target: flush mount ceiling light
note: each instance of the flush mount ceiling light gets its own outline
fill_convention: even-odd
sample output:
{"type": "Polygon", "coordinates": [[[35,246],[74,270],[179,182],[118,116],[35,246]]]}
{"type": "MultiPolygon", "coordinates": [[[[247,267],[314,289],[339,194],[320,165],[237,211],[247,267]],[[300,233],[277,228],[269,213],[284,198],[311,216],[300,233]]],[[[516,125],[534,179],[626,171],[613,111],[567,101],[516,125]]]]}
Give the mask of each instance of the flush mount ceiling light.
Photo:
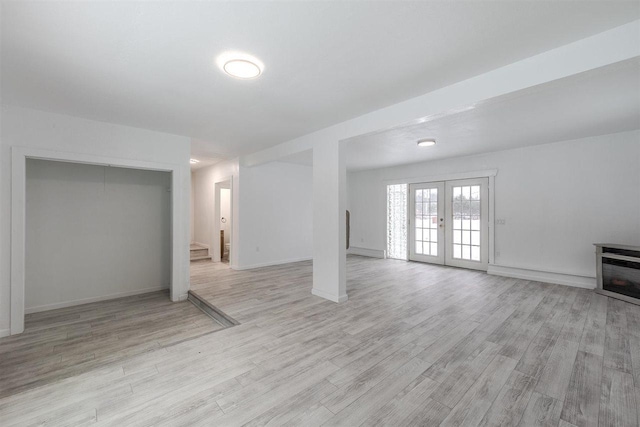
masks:
{"type": "Polygon", "coordinates": [[[260,60],[254,57],[246,54],[234,52],[229,52],[219,56],[216,62],[219,67],[227,74],[233,77],[241,79],[251,79],[260,76],[264,67],[260,60]]]}
{"type": "Polygon", "coordinates": [[[199,163],[199,160],[195,159],[191,158],[193,159],[190,159],[190,164],[195,164],[199,163]]]}
{"type": "Polygon", "coordinates": [[[234,77],[245,79],[255,78],[261,74],[261,71],[258,65],[252,62],[240,59],[237,59],[226,62],[223,67],[224,71],[228,74],[234,77]]]}
{"type": "Polygon", "coordinates": [[[428,139],[422,139],[417,141],[417,145],[420,147],[427,147],[434,146],[436,143],[435,139],[431,138],[426,138],[428,139]]]}

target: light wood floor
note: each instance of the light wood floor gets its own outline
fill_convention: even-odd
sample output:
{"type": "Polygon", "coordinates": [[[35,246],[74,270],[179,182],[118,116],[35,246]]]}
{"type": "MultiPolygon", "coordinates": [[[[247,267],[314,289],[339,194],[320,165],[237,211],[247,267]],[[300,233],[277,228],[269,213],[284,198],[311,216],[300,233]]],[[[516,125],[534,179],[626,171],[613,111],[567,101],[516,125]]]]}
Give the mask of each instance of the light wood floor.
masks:
{"type": "MultiPolygon", "coordinates": [[[[242,324],[166,346],[152,346],[147,350],[76,374],[40,384],[0,399],[0,425],[76,425],[96,423],[100,425],[198,425],[221,426],[252,425],[350,426],[367,425],[492,425],[525,426],[638,425],[638,403],[640,399],[640,307],[594,294],[585,290],[498,277],[470,271],[408,262],[350,257],[348,261],[348,302],[338,305],[311,295],[311,262],[236,272],[209,262],[192,263],[192,288],[242,324]]],[[[8,377],[38,374],[37,362],[26,372],[7,358],[20,359],[21,339],[44,345],[56,336],[35,331],[23,337],[0,340],[2,386],[8,377]]],[[[26,343],[22,354],[37,360],[35,348],[31,354],[26,343]]]]}
{"type": "Polygon", "coordinates": [[[122,362],[133,356],[176,344],[184,340],[222,329],[221,325],[211,319],[190,303],[173,304],[169,299],[168,292],[160,291],[137,296],[116,299],[27,315],[25,319],[25,332],[20,335],[0,340],[0,398],[104,367],[116,362],[122,362]]]}

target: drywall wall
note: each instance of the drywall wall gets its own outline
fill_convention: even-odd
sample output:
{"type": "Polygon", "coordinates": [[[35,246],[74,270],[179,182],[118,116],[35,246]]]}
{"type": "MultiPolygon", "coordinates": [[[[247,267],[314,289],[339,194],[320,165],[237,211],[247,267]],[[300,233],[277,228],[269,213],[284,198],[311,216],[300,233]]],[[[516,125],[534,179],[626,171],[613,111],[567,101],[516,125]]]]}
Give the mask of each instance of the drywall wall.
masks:
{"type": "Polygon", "coordinates": [[[189,225],[189,195],[190,179],[189,168],[190,142],[189,138],[141,129],[116,125],[68,116],[12,106],[3,105],[0,116],[2,124],[0,134],[0,334],[4,334],[9,328],[10,302],[11,170],[11,146],[25,147],[64,152],[176,165],[180,174],[179,183],[172,191],[178,193],[177,197],[181,200],[179,212],[181,228],[178,235],[183,237],[172,243],[179,248],[182,255],[178,260],[182,291],[186,293],[189,281],[189,254],[188,247],[189,225]]]}
{"type": "Polygon", "coordinates": [[[237,252],[239,257],[238,268],[245,269],[312,258],[312,219],[313,215],[312,198],[313,189],[312,182],[312,167],[280,162],[272,162],[260,166],[250,167],[241,167],[240,174],[241,189],[240,196],[240,220],[243,225],[237,252]]]}
{"type": "Polygon", "coordinates": [[[28,159],[26,171],[26,242],[25,305],[27,313],[62,307],[109,297],[121,296],[168,288],[171,278],[171,173],[28,159]]]}
{"type": "MultiPolygon", "coordinates": [[[[239,236],[238,201],[240,189],[238,160],[231,160],[218,163],[214,165],[197,169],[193,173],[194,199],[194,218],[193,222],[194,232],[193,241],[209,248],[212,256],[219,243],[220,218],[217,217],[215,208],[216,184],[229,181],[231,189],[231,204],[232,208],[231,231],[232,247],[238,247],[237,240],[239,236]]],[[[230,258],[230,267],[235,268],[237,264],[236,255],[238,251],[232,250],[230,258]]]]}
{"type": "Polygon", "coordinates": [[[348,176],[348,207],[351,212],[351,245],[377,251],[385,250],[385,231],[386,223],[385,186],[387,181],[419,182],[421,177],[494,169],[499,169],[495,180],[495,219],[505,219],[504,225],[496,225],[495,234],[496,265],[500,266],[589,277],[595,277],[595,260],[593,242],[607,242],[640,245],[640,130],[466,157],[351,173],[348,176]]]}

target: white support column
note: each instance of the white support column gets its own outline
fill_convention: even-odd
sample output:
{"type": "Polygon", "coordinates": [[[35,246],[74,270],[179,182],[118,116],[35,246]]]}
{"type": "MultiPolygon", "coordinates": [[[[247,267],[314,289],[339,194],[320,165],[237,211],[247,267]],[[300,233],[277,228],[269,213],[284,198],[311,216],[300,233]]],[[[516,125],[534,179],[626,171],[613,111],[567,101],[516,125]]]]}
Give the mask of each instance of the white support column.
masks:
{"type": "Polygon", "coordinates": [[[336,302],[343,302],[347,300],[346,283],[346,169],[343,151],[343,144],[336,140],[315,144],[313,150],[313,285],[312,294],[336,302]]]}

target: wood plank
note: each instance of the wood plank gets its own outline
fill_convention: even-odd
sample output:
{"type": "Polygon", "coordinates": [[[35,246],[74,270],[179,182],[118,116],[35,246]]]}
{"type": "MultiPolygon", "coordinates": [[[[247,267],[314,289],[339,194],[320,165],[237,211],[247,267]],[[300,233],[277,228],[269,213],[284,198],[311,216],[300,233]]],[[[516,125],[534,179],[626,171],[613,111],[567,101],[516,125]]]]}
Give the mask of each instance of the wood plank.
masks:
{"type": "Polygon", "coordinates": [[[607,313],[607,302],[608,298],[599,294],[593,293],[591,296],[591,302],[580,343],[579,351],[588,352],[600,356],[604,356],[604,348],[607,313]]]}
{"type": "Polygon", "coordinates": [[[485,415],[480,422],[479,426],[513,426],[517,425],[526,409],[536,384],[536,380],[517,371],[513,371],[511,375],[485,415]]]}
{"type": "Polygon", "coordinates": [[[634,427],[638,425],[638,418],[634,387],[633,376],[630,374],[605,367],[603,371],[601,392],[600,399],[599,425],[604,426],[625,426],[634,427]]]}
{"type": "Polygon", "coordinates": [[[442,423],[443,427],[450,426],[477,425],[483,418],[509,378],[518,362],[498,354],[478,379],[460,401],[452,410],[442,423]]]}
{"type": "MultiPolygon", "coordinates": [[[[433,396],[433,399],[451,408],[455,407],[467,392],[498,354],[500,346],[485,341],[464,363],[450,373],[442,382],[433,396]]],[[[428,374],[428,370],[425,374],[428,374]]]]}
{"type": "Polygon", "coordinates": [[[517,371],[513,371],[507,382],[479,424],[481,426],[516,426],[523,415],[536,385],[536,380],[517,371]]]}
{"type": "Polygon", "coordinates": [[[418,358],[414,358],[408,362],[368,391],[358,399],[331,418],[325,425],[330,426],[344,426],[359,425],[364,419],[391,399],[419,377],[428,368],[429,363],[418,358]]]}
{"type": "MultiPolygon", "coordinates": [[[[382,381],[418,355],[423,349],[410,343],[406,348],[395,353],[355,378],[353,381],[343,384],[341,388],[323,400],[321,403],[335,414],[344,409],[382,381]]],[[[429,366],[426,362],[424,366],[429,366]]]]}
{"type": "Polygon", "coordinates": [[[570,341],[580,342],[583,332],[584,326],[589,310],[592,292],[585,290],[581,290],[577,295],[574,303],[569,311],[569,314],[561,332],[559,338],[570,341]]]}
{"type": "Polygon", "coordinates": [[[602,374],[602,357],[591,353],[579,351],[575,361],[564,403],[561,418],[566,421],[579,426],[597,426],[600,401],[600,386],[602,374]]]}
{"type": "Polygon", "coordinates": [[[536,386],[536,391],[564,402],[566,392],[570,380],[579,345],[577,342],[562,339],[558,339],[554,348],[536,386]]]}
{"type": "Polygon", "coordinates": [[[518,425],[521,427],[554,427],[558,425],[560,419],[562,407],[562,403],[556,399],[534,391],[530,399],[527,407],[518,425]]]}
{"type": "Polygon", "coordinates": [[[633,375],[605,367],[602,373],[602,386],[600,396],[600,426],[638,426],[638,418],[633,380],[633,375]]]}
{"type": "Polygon", "coordinates": [[[408,415],[405,419],[398,422],[398,424],[378,424],[381,425],[394,425],[399,427],[412,426],[431,426],[440,425],[442,422],[450,412],[449,408],[431,399],[427,399],[423,404],[408,415]]]}
{"type": "Polygon", "coordinates": [[[560,297],[546,322],[542,326],[520,359],[516,369],[525,374],[535,378],[539,378],[543,371],[555,346],[561,330],[568,316],[568,312],[576,297],[576,293],[573,289],[565,287],[559,291],[560,297]]]}
{"type": "Polygon", "coordinates": [[[628,373],[633,373],[633,365],[632,361],[630,336],[626,328],[622,328],[607,324],[606,331],[604,351],[604,367],[628,373]]]}
{"type": "MultiPolygon", "coordinates": [[[[436,416],[443,413],[439,410],[444,406],[433,401],[429,398],[438,385],[438,383],[422,375],[395,396],[387,403],[375,411],[364,420],[362,424],[367,425],[392,425],[397,426],[404,422],[409,417],[413,416],[419,418],[421,416],[417,412],[427,406],[431,405],[431,409],[426,412],[430,414],[433,412],[436,416]]],[[[440,421],[447,415],[450,409],[446,408],[446,412],[440,421]]]]}

